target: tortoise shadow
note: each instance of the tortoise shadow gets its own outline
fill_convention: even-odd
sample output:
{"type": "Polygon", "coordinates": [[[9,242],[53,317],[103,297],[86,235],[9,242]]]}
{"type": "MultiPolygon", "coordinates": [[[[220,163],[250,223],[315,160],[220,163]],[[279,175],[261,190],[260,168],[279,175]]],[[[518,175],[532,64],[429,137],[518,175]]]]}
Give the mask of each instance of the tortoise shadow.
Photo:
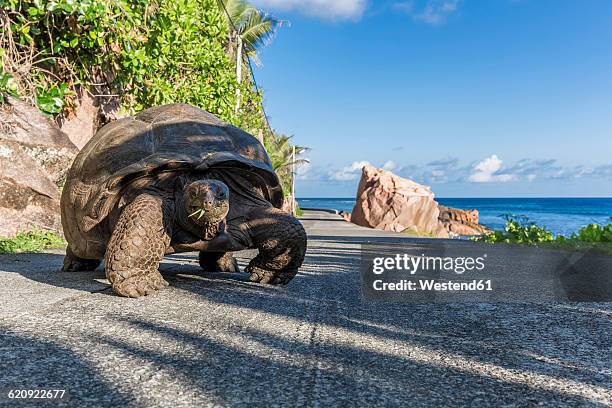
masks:
{"type": "MultiPolygon", "coordinates": [[[[92,271],[66,272],[61,271],[64,255],[58,251],[39,253],[0,254],[0,271],[18,274],[28,280],[55,287],[92,293],[99,293],[112,296],[118,296],[113,292],[104,272],[103,265],[92,271]]],[[[225,282],[229,284],[240,283],[262,286],[249,282],[249,275],[245,273],[204,272],[199,266],[196,253],[184,253],[166,256],[160,264],[160,272],[171,285],[180,287],[182,283],[186,282],[187,277],[208,281],[225,282]]],[[[236,255],[242,271],[252,256],[252,251],[242,251],[236,255]]]]}

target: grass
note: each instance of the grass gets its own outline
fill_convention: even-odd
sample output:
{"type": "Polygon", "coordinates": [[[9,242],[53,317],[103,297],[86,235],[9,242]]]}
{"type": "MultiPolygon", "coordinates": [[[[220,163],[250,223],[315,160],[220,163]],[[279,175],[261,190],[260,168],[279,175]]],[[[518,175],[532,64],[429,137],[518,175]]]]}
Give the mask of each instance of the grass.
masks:
{"type": "Polygon", "coordinates": [[[20,233],[14,237],[10,238],[0,238],[0,254],[28,252],[40,252],[47,249],[58,248],[62,248],[66,246],[66,242],[60,235],[55,232],[43,230],[33,230],[20,233]]]}

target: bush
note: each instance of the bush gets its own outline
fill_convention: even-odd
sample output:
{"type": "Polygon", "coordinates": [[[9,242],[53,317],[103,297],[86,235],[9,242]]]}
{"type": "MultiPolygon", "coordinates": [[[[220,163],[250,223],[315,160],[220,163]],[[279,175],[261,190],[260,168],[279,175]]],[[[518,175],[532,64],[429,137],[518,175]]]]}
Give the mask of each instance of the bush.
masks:
{"type": "Polygon", "coordinates": [[[505,216],[506,220],[506,225],[503,231],[497,230],[492,232],[475,238],[475,240],[491,243],[499,243],[538,244],[538,243],[549,242],[553,240],[553,234],[544,228],[538,226],[534,223],[528,221],[527,217],[515,218],[511,216],[505,216]]]}
{"type": "Polygon", "coordinates": [[[480,242],[496,243],[506,243],[536,245],[542,244],[552,246],[574,249],[600,247],[604,246],[608,251],[612,242],[612,216],[610,219],[611,223],[606,225],[590,224],[580,229],[579,231],[568,236],[559,235],[555,237],[550,231],[531,222],[526,218],[515,218],[506,216],[507,223],[503,231],[498,230],[488,234],[473,239],[480,242]]]}
{"type": "MultiPolygon", "coordinates": [[[[238,85],[235,74],[235,66],[226,53],[228,41],[228,28],[215,0],[36,0],[32,1],[0,0],[0,55],[4,72],[11,74],[20,95],[29,99],[47,114],[56,114],[71,108],[76,88],[81,85],[95,93],[108,93],[120,96],[123,109],[131,113],[156,105],[174,102],[188,103],[205,109],[229,122],[247,129],[262,128],[263,119],[260,109],[261,96],[252,90],[248,81],[238,85]],[[237,88],[241,91],[241,109],[239,115],[234,112],[237,88]]],[[[0,75],[0,87],[4,83],[0,75]]]]}
{"type": "Polygon", "coordinates": [[[0,238],[0,253],[34,252],[39,252],[48,249],[65,247],[66,243],[63,238],[56,233],[51,231],[39,230],[34,230],[21,233],[12,238],[0,238]]]}
{"type": "MultiPolygon", "coordinates": [[[[573,240],[582,242],[593,243],[608,243],[612,242],[612,223],[604,226],[597,224],[590,224],[580,229],[578,233],[572,234],[569,238],[564,240],[573,240]]],[[[612,216],[609,220],[612,221],[612,216]]]]}

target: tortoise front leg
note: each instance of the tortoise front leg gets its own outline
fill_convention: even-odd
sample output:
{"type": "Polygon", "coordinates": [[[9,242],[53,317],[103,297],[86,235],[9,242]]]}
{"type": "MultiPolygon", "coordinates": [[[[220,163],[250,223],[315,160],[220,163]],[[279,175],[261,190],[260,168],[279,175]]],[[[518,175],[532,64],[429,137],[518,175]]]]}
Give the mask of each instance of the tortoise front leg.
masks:
{"type": "Polygon", "coordinates": [[[106,275],[116,293],[122,296],[137,297],[150,294],[168,285],[158,270],[159,264],[170,243],[171,237],[171,222],[173,210],[173,204],[157,196],[149,194],[141,194],[123,209],[107,247],[105,258],[105,267],[106,275]]]}
{"type": "Polygon", "coordinates": [[[250,273],[250,281],[273,284],[287,284],[297,273],[303,262],[306,250],[307,239],[305,231],[301,223],[293,216],[275,208],[259,208],[251,211],[248,216],[248,225],[253,243],[259,250],[259,254],[250,262],[245,271],[250,273]]]}

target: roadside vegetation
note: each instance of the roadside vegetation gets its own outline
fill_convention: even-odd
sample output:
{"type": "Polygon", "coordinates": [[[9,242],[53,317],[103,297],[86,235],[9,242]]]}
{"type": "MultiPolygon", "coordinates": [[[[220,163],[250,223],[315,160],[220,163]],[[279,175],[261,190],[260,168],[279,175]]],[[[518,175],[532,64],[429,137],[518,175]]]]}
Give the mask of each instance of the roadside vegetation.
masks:
{"type": "MultiPolygon", "coordinates": [[[[261,93],[255,91],[248,80],[239,83],[236,77],[235,62],[231,59],[230,28],[216,0],[86,0],[82,1],[64,0],[0,0],[0,45],[3,71],[0,75],[10,75],[16,87],[12,92],[31,102],[44,112],[51,115],[67,114],[73,109],[76,92],[82,88],[96,96],[111,95],[120,98],[122,110],[130,114],[151,106],[174,102],[188,103],[206,109],[231,123],[248,129],[261,128],[264,120],[260,107],[261,93]],[[236,111],[237,90],[240,90],[241,109],[236,111]]],[[[262,28],[259,32],[262,37],[273,30],[274,26],[268,26],[268,33],[262,28]]]]}
{"type": "Polygon", "coordinates": [[[579,231],[568,236],[560,235],[555,236],[548,230],[531,222],[525,217],[516,217],[506,216],[506,225],[504,230],[499,230],[475,238],[473,240],[490,243],[497,243],[520,244],[552,247],[556,248],[577,250],[590,249],[597,249],[608,253],[612,253],[612,216],[608,225],[590,224],[580,229],[579,231]]]}
{"type": "Polygon", "coordinates": [[[42,230],[32,230],[32,231],[21,233],[12,238],[0,238],[0,254],[26,252],[40,252],[48,249],[59,248],[64,248],[67,244],[60,235],[52,231],[42,230]]]}

